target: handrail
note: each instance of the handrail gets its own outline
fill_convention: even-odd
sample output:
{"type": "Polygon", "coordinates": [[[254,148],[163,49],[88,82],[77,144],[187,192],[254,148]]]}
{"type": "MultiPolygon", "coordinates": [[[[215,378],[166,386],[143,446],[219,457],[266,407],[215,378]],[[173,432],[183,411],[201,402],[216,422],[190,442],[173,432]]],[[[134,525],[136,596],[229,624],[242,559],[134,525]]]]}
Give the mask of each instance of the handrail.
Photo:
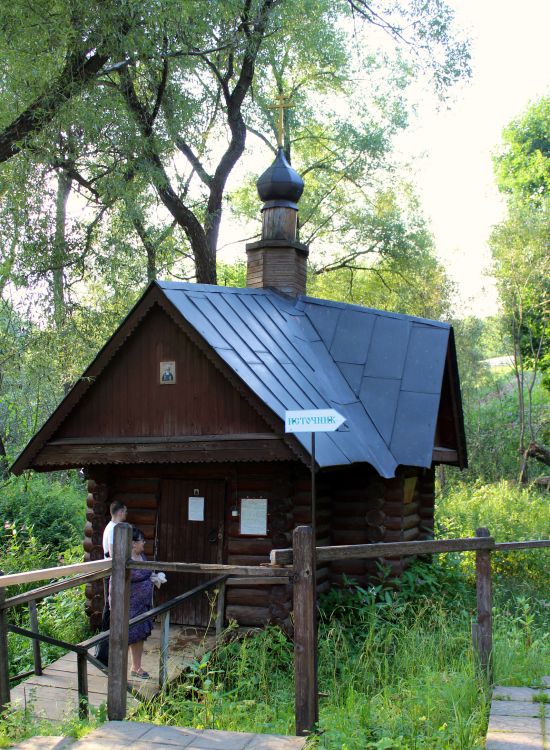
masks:
{"type": "MultiPolygon", "coordinates": [[[[226,580],[227,576],[223,575],[206,582],[184,593],[179,595],[168,601],[151,609],[144,613],[129,620],[129,627],[168,611],[182,602],[196,595],[205,591],[226,580]]],[[[110,635],[110,630],[103,631],[78,644],[85,649],[89,649],[101,642],[108,639],[110,635]]]]}
{"type": "Polygon", "coordinates": [[[179,562],[155,561],[139,561],[129,560],[127,564],[127,568],[132,569],[147,569],[163,571],[179,572],[203,574],[211,574],[216,573],[246,577],[263,577],[282,576],[293,573],[290,569],[283,570],[274,568],[268,563],[264,566],[244,566],[224,564],[191,563],[179,562]]]}
{"type": "Polygon", "coordinates": [[[72,578],[48,585],[11,597],[0,603],[0,609],[5,609],[45,598],[61,591],[98,580],[105,577],[105,573],[102,571],[92,573],[79,575],[72,578]]]}
{"type": "MultiPolygon", "coordinates": [[[[348,559],[362,559],[402,557],[427,554],[433,554],[455,552],[488,550],[493,551],[504,551],[516,549],[526,549],[550,547],[550,540],[533,540],[518,542],[495,543],[493,537],[471,537],[459,539],[429,540],[402,542],[386,542],[367,544],[328,546],[316,547],[315,553],[317,562],[324,562],[348,559]]],[[[293,561],[293,548],[271,550],[270,561],[272,565],[290,565],[293,561]]]]}
{"type": "Polygon", "coordinates": [[[495,543],[495,551],[500,551],[504,552],[510,550],[519,550],[524,549],[543,548],[550,547],[550,540],[528,540],[524,541],[512,542],[495,543]]]}
{"type": "Polygon", "coordinates": [[[61,647],[76,653],[86,654],[86,648],[82,648],[80,644],[73,644],[33,631],[28,630],[12,624],[8,624],[7,629],[11,632],[27,637],[34,640],[38,640],[52,645],[61,647]]]}
{"type": "Polygon", "coordinates": [[[90,572],[105,572],[106,576],[112,567],[112,559],[103,559],[94,561],[55,567],[0,576],[0,588],[6,588],[12,585],[28,583],[55,578],[60,578],[70,574],[76,574],[90,572]]]}

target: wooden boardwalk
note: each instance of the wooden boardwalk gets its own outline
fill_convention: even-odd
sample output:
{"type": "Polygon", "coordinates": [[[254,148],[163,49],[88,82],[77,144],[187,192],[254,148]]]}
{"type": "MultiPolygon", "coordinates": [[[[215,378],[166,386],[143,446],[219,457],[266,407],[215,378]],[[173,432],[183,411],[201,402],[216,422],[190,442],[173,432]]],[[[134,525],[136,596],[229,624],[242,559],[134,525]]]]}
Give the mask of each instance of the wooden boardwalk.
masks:
{"type": "Polygon", "coordinates": [[[542,688],[510,687],[495,687],[493,693],[486,745],[486,750],[550,750],[550,677],[545,677],[542,688]]]}
{"type": "MultiPolygon", "coordinates": [[[[60,720],[78,711],[76,653],[68,653],[44,669],[43,675],[30,677],[11,690],[11,703],[28,709],[32,715],[45,717],[54,721],[60,720]]],[[[183,628],[179,626],[171,626],[168,665],[168,681],[176,679],[189,664],[212,648],[216,637],[195,628],[183,628]]],[[[146,701],[159,692],[159,666],[160,628],[156,623],[152,634],[145,644],[142,666],[152,677],[148,680],[132,680],[128,671],[128,682],[139,696],[146,701]]],[[[89,704],[96,708],[107,701],[107,675],[93,665],[88,664],[89,704]]],[[[128,695],[128,710],[139,703],[136,698],[128,695]]]]}

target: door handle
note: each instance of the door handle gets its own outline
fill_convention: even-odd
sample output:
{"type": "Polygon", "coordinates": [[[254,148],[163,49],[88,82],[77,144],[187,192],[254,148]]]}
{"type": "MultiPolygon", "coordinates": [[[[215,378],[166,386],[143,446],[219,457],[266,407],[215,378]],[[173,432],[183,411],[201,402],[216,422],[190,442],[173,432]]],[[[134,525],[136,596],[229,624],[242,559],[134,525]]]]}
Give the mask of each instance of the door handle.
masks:
{"type": "Polygon", "coordinates": [[[218,533],[217,529],[213,529],[209,532],[208,537],[208,541],[213,544],[217,542],[218,540],[218,533]]]}

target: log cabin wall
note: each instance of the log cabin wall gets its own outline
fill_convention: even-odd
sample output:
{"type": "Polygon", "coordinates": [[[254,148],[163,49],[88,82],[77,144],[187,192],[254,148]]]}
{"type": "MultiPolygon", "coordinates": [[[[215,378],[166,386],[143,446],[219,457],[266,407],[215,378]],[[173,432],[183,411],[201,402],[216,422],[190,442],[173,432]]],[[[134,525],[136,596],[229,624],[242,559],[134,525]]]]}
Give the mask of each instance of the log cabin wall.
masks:
{"type": "MultiPolygon", "coordinates": [[[[383,507],[385,496],[385,483],[369,465],[359,469],[335,473],[330,476],[331,496],[331,530],[330,545],[360,544],[382,541],[385,533],[383,507]]],[[[348,561],[336,561],[330,564],[330,582],[336,584],[342,585],[344,575],[361,585],[366,585],[376,572],[375,562],[370,560],[350,560],[348,561]]]]}
{"type": "MultiPolygon", "coordinates": [[[[371,467],[364,468],[340,474],[333,474],[331,478],[332,492],[332,544],[358,544],[380,542],[408,541],[433,537],[434,497],[434,471],[401,466],[394,479],[382,479],[371,467]]],[[[337,561],[331,564],[331,579],[333,583],[341,584],[344,575],[362,585],[368,584],[376,575],[378,570],[376,561],[337,561]]],[[[412,558],[393,559],[385,558],[380,561],[398,575],[406,568],[412,558]]]]}
{"type": "MultiPolygon", "coordinates": [[[[316,546],[326,546],[331,544],[331,529],[332,499],[330,493],[330,484],[326,482],[322,474],[318,474],[316,481],[316,546]]],[[[295,471],[293,498],[294,502],[293,511],[293,528],[299,525],[311,524],[311,474],[305,467],[300,467],[300,471],[295,471]]],[[[327,592],[330,587],[330,569],[328,565],[318,565],[316,572],[317,595],[327,592]]],[[[291,539],[288,546],[292,546],[291,539]]]]}
{"type": "Polygon", "coordinates": [[[418,512],[421,518],[420,525],[420,533],[418,538],[422,540],[434,538],[434,522],[435,500],[435,467],[430,469],[426,469],[421,472],[418,479],[418,496],[419,508],[418,512]]]}
{"type": "MultiPolygon", "coordinates": [[[[95,471],[94,478],[88,480],[87,515],[84,543],[85,561],[103,559],[103,548],[102,543],[103,531],[110,518],[110,503],[116,500],[122,501],[128,508],[127,522],[139,527],[144,533],[146,539],[145,554],[152,559],[155,555],[155,532],[160,486],[160,478],[150,478],[143,476],[134,476],[120,466],[117,472],[95,471]]],[[[88,585],[86,589],[87,606],[86,610],[92,628],[96,629],[100,626],[104,600],[103,581],[99,580],[88,585]]]]}
{"type": "MultiPolygon", "coordinates": [[[[223,480],[226,484],[224,528],[223,561],[229,564],[258,565],[269,561],[270,549],[290,547],[294,525],[294,494],[303,481],[302,465],[292,462],[262,463],[251,462],[243,464],[177,465],[165,466],[141,465],[115,466],[105,469],[90,468],[87,520],[84,544],[86,560],[102,558],[102,534],[109,517],[109,505],[114,500],[121,500],[128,508],[128,522],[141,528],[146,538],[145,555],[158,560],[156,543],[162,481],[166,479],[199,480],[223,480]],[[240,503],[242,499],[266,497],[268,501],[268,527],[266,536],[242,536],[240,530],[240,503]]],[[[292,586],[228,586],[226,597],[226,620],[234,619],[243,625],[257,626],[272,622],[278,622],[287,628],[291,628],[292,586]]],[[[87,612],[93,628],[99,627],[103,605],[103,588],[101,580],[87,587],[87,612]]],[[[309,479],[301,490],[309,498],[309,479]]]]}
{"type": "MultiPolygon", "coordinates": [[[[111,501],[109,497],[109,485],[104,475],[98,472],[95,479],[89,479],[88,486],[86,517],[86,524],[84,530],[84,561],[103,559],[102,537],[106,521],[109,517],[109,506],[111,501]]],[[[90,620],[91,627],[95,629],[100,628],[104,597],[103,580],[98,580],[86,585],[86,613],[90,620]]]]}
{"type": "MultiPolygon", "coordinates": [[[[146,556],[158,559],[156,545],[162,479],[206,479],[223,480],[226,484],[223,560],[229,564],[256,565],[268,562],[270,549],[291,547],[294,526],[311,523],[311,481],[307,468],[299,462],[251,463],[241,464],[118,466],[106,470],[95,469],[88,486],[87,517],[84,546],[87,559],[100,559],[102,555],[102,532],[109,519],[109,503],[116,499],[121,500],[128,506],[128,522],[140,526],[146,537],[146,556]],[[266,497],[268,501],[268,532],[266,536],[243,536],[240,532],[240,503],[242,498],[266,497]]],[[[433,536],[434,471],[411,468],[401,469],[395,479],[385,480],[366,464],[363,468],[319,474],[317,480],[317,546],[422,539],[433,536]]],[[[241,625],[262,626],[270,621],[291,630],[292,586],[249,586],[243,585],[228,587],[226,598],[226,619],[236,619],[241,625]]],[[[317,587],[319,595],[327,591],[333,583],[341,585],[344,574],[361,585],[367,585],[377,574],[376,561],[338,561],[317,568],[317,587]]],[[[99,626],[103,604],[103,589],[101,580],[87,587],[87,611],[93,627],[99,626]]],[[[386,558],[382,561],[399,574],[409,563],[386,558]]]]}

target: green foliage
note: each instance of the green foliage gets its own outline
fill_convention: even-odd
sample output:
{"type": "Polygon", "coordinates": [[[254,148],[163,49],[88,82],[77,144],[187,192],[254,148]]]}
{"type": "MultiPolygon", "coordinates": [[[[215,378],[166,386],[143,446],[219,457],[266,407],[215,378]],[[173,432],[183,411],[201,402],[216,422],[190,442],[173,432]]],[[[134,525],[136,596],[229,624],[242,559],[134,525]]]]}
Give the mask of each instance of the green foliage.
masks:
{"type": "MultiPolygon", "coordinates": [[[[532,368],[537,367],[544,373],[546,387],[550,390],[550,256],[548,250],[550,239],[550,97],[544,97],[539,101],[532,104],[522,116],[510,124],[503,133],[503,146],[494,159],[495,175],[499,189],[508,196],[508,214],[504,221],[495,227],[490,239],[490,243],[506,326],[516,358],[518,371],[523,379],[524,367],[532,368]]],[[[523,447],[523,429],[520,435],[520,447],[523,447]]],[[[522,427],[526,418],[521,414],[522,427]]]]}
{"type": "Polygon", "coordinates": [[[508,334],[511,340],[511,347],[530,369],[537,366],[546,374],[550,369],[550,257],[548,250],[550,242],[550,196],[545,196],[535,208],[527,202],[513,202],[509,205],[507,218],[493,230],[490,241],[494,264],[494,270],[503,306],[504,318],[508,334]]]}
{"type": "MultiPolygon", "coordinates": [[[[12,477],[2,488],[0,495],[0,517],[17,535],[22,527],[26,534],[32,533],[31,539],[44,550],[45,554],[51,557],[70,546],[81,543],[85,519],[85,489],[81,480],[73,473],[62,475],[59,479],[39,474],[34,474],[22,477],[12,477]]],[[[0,545],[6,536],[9,538],[10,530],[4,530],[4,537],[0,537],[0,545]]],[[[42,566],[28,565],[26,569],[42,566]]]]}
{"type": "MultiPolygon", "coordinates": [[[[437,499],[437,518],[443,535],[451,537],[466,537],[475,535],[475,529],[486,525],[497,542],[528,540],[547,537],[550,530],[550,506],[546,492],[534,487],[522,487],[508,481],[500,481],[493,484],[476,483],[472,485],[462,483],[451,487],[437,499]]],[[[508,587],[537,591],[542,595],[548,585],[548,550],[541,549],[504,553],[500,552],[493,555],[493,570],[508,587]]],[[[465,571],[473,577],[473,556],[465,554],[461,557],[465,571]]]]}
{"type": "Polygon", "coordinates": [[[530,105],[524,114],[511,122],[503,131],[503,144],[494,158],[496,182],[499,189],[503,192],[537,202],[550,191],[550,97],[544,97],[540,100],[530,105]]]}
{"type": "MultiPolygon", "coordinates": [[[[449,563],[415,564],[398,588],[387,578],[367,590],[350,583],[344,589],[331,591],[320,602],[319,644],[320,732],[310,746],[334,750],[363,750],[367,748],[393,748],[397,750],[471,750],[482,745],[490,696],[482,678],[477,674],[472,655],[470,635],[471,607],[474,591],[452,558],[449,563]]],[[[132,718],[160,723],[267,733],[293,733],[293,703],[292,644],[278,628],[270,627],[251,636],[234,635],[234,639],[192,665],[188,674],[171,690],[139,708],[132,718]]],[[[544,611],[527,599],[511,599],[495,615],[495,653],[497,680],[510,684],[532,684],[541,680],[550,659],[550,644],[545,626],[544,611]]]]}
{"type": "MultiPolygon", "coordinates": [[[[64,563],[68,564],[82,560],[82,545],[66,548],[71,538],[66,537],[57,548],[48,546],[32,534],[31,528],[25,525],[17,526],[6,521],[0,532],[0,568],[5,573],[17,572],[40,569],[58,565],[60,555],[64,563]]],[[[38,617],[40,631],[57,639],[75,643],[87,636],[88,626],[84,611],[85,603],[84,586],[64,591],[46,598],[38,606],[38,617]]],[[[8,633],[8,649],[10,665],[10,674],[15,675],[33,668],[32,646],[30,640],[16,634],[8,633]]],[[[9,620],[15,624],[29,628],[28,606],[23,605],[9,611],[9,620]]],[[[59,647],[48,644],[41,644],[43,663],[46,664],[62,656],[65,651],[59,647]]],[[[36,588],[36,583],[31,583],[8,587],[7,592],[8,597],[36,588]]],[[[59,521],[63,516],[58,504],[59,521]]],[[[82,525],[78,531],[82,534],[82,525]]]]}
{"type": "MultiPolygon", "coordinates": [[[[464,396],[465,418],[469,469],[458,474],[451,469],[446,469],[446,474],[451,481],[484,482],[497,482],[502,479],[512,480],[517,478],[517,473],[519,460],[518,443],[519,424],[520,418],[516,380],[508,367],[501,372],[485,371],[474,389],[465,390],[464,396]]],[[[540,377],[533,387],[532,400],[531,421],[535,437],[542,442],[548,439],[548,432],[550,421],[550,401],[547,391],[541,386],[540,377]]],[[[544,465],[532,460],[529,466],[529,475],[532,479],[545,471],[544,465]]]]}

